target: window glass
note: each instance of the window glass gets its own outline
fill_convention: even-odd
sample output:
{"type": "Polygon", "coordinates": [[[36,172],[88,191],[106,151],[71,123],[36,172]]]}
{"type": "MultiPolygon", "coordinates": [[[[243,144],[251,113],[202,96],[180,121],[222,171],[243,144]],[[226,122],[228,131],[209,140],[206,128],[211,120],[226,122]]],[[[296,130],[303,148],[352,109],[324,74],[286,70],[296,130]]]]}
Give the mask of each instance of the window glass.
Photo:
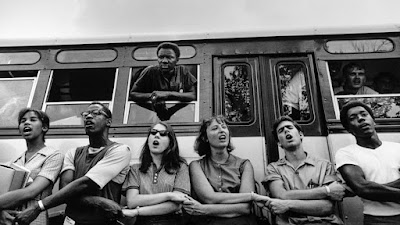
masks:
{"type": "Polygon", "coordinates": [[[0,53],[0,65],[22,65],[33,64],[39,61],[40,59],[40,54],[37,52],[14,52],[12,53],[0,53]]]}
{"type": "MultiPolygon", "coordinates": [[[[197,96],[195,101],[186,102],[174,100],[158,101],[162,104],[155,105],[151,103],[150,99],[135,102],[131,97],[127,103],[127,109],[125,116],[124,123],[133,124],[153,123],[159,120],[162,120],[172,122],[198,122],[198,103],[197,96]],[[159,109],[154,108],[159,106],[159,109]]],[[[171,85],[168,87],[183,86],[193,87],[197,91],[197,83],[193,86],[185,85],[187,82],[185,78],[190,74],[198,81],[198,65],[183,65],[183,69],[179,73],[182,78],[174,84],[169,84],[171,85]]],[[[145,67],[133,68],[132,73],[131,82],[129,90],[130,94],[132,92],[132,88],[139,78],[145,67]]],[[[150,88],[153,88],[154,81],[148,79],[147,82],[141,82],[137,85],[144,91],[137,91],[140,93],[149,93],[150,88]]],[[[179,92],[186,92],[182,89],[188,89],[183,87],[179,92]]],[[[170,82],[174,83],[174,78],[172,78],[170,82]]]]}
{"type": "MultiPolygon", "coordinates": [[[[145,48],[138,48],[134,50],[133,54],[133,58],[137,60],[155,60],[157,59],[157,55],[156,53],[157,47],[147,47],[145,48]]],[[[180,59],[186,59],[194,57],[196,54],[196,49],[192,46],[179,46],[180,52],[180,59]]]]}
{"type": "Polygon", "coordinates": [[[0,74],[0,127],[17,127],[18,112],[23,108],[27,107],[31,98],[32,91],[38,71],[1,71],[0,74]]]}
{"type": "Polygon", "coordinates": [[[251,73],[250,66],[246,64],[239,65],[227,65],[223,67],[224,81],[224,90],[225,116],[229,122],[249,122],[254,119],[253,112],[254,105],[253,101],[253,97],[251,91],[251,73]]]}
{"type": "Polygon", "coordinates": [[[331,79],[332,89],[334,100],[336,114],[336,118],[339,119],[339,112],[343,105],[349,101],[354,100],[361,101],[369,105],[373,110],[376,118],[398,118],[400,114],[400,101],[399,75],[396,71],[400,71],[400,59],[374,59],[370,60],[357,60],[335,61],[328,61],[329,73],[331,79]]]}
{"type": "Polygon", "coordinates": [[[82,69],[60,70],[54,70],[52,76],[50,91],[48,95],[45,108],[46,111],[52,119],[50,124],[63,125],[75,125],[80,124],[80,113],[87,107],[90,102],[97,101],[105,103],[108,103],[112,101],[114,88],[116,69],[114,68],[98,68],[94,69],[82,69]]]}
{"type": "Polygon", "coordinates": [[[116,51],[112,49],[106,49],[102,50],[70,50],[62,51],[58,53],[56,58],[58,62],[63,63],[68,63],[89,62],[110,62],[116,59],[117,55],[116,51]]]}
{"type": "Polygon", "coordinates": [[[326,42],[325,49],[330,53],[338,53],[336,54],[345,53],[362,53],[385,52],[390,52],[394,50],[394,45],[390,40],[386,39],[371,39],[367,40],[350,40],[330,41],[326,42]]]}
{"type": "Polygon", "coordinates": [[[300,63],[279,63],[277,67],[277,73],[279,77],[279,84],[281,92],[283,107],[283,114],[291,117],[295,120],[306,121],[310,119],[311,117],[309,105],[309,98],[307,92],[307,88],[306,84],[305,75],[306,70],[304,65],[300,63]]]}

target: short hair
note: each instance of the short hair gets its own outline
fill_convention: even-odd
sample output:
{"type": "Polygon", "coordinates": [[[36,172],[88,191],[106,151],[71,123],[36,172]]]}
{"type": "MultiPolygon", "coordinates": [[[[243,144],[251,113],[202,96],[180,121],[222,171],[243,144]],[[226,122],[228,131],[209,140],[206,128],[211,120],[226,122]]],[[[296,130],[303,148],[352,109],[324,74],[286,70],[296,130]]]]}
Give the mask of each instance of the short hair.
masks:
{"type": "Polygon", "coordinates": [[[170,42],[162,42],[164,43],[159,44],[157,48],[156,53],[158,56],[158,53],[161,48],[166,49],[172,49],[175,53],[176,56],[179,60],[180,54],[180,50],[178,45],[174,43],[170,42]]]}
{"type": "MultiPolygon", "coordinates": [[[[202,156],[210,157],[211,155],[211,149],[207,136],[207,129],[214,120],[218,123],[221,124],[227,124],[225,117],[221,115],[217,115],[203,120],[199,130],[199,134],[195,141],[194,148],[195,152],[202,156]]],[[[228,153],[234,150],[234,147],[231,141],[231,131],[228,125],[229,137],[229,142],[227,147],[228,153]]]]}
{"type": "Polygon", "coordinates": [[[151,165],[152,161],[152,157],[150,152],[150,148],[148,144],[148,140],[150,135],[150,131],[158,124],[165,126],[168,133],[169,141],[170,139],[169,146],[164,150],[161,163],[167,173],[172,174],[176,172],[180,167],[180,162],[187,163],[179,154],[179,148],[177,140],[176,135],[172,127],[167,123],[163,121],[159,121],[150,126],[147,134],[147,138],[145,144],[144,144],[141,152],[140,159],[141,164],[139,170],[144,173],[146,173],[151,165]]]}
{"type": "Polygon", "coordinates": [[[102,106],[102,110],[106,113],[108,118],[112,118],[112,114],[108,107],[104,104],[100,102],[95,101],[91,103],[90,102],[89,106],[94,105],[98,105],[102,106]]]}
{"type": "Polygon", "coordinates": [[[349,129],[349,125],[348,118],[347,114],[350,109],[356,107],[360,106],[367,110],[367,111],[373,119],[375,119],[374,116],[372,109],[367,105],[366,104],[359,101],[350,101],[343,106],[340,112],[340,119],[341,123],[346,130],[348,131],[349,129]]]}
{"type": "Polygon", "coordinates": [[[303,133],[303,131],[300,125],[290,117],[288,116],[281,116],[274,122],[273,127],[272,133],[276,141],[279,141],[277,132],[276,130],[280,123],[285,122],[283,121],[288,121],[292,123],[298,131],[303,133]]]}
{"type": "Polygon", "coordinates": [[[365,68],[364,64],[360,63],[353,63],[355,62],[347,64],[343,67],[342,71],[343,77],[346,77],[350,71],[351,69],[356,68],[365,70],[365,68]]]}
{"type": "MultiPolygon", "coordinates": [[[[44,112],[40,110],[31,108],[24,108],[19,111],[18,118],[18,127],[21,123],[21,121],[24,115],[29,112],[34,112],[39,119],[42,123],[43,127],[50,128],[50,120],[48,115],[44,112]]],[[[45,141],[45,137],[44,137],[48,130],[46,132],[45,130],[43,137],[43,141],[45,141]]]]}

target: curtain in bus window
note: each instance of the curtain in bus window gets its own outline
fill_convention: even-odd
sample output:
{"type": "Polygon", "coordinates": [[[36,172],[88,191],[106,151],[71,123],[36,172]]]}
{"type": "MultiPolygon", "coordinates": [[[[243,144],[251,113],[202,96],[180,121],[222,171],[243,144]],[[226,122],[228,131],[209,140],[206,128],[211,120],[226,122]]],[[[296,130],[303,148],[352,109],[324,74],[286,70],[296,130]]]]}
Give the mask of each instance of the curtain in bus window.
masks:
{"type": "Polygon", "coordinates": [[[304,68],[303,64],[281,64],[278,66],[278,70],[283,107],[283,114],[291,117],[296,120],[310,120],[310,111],[308,102],[308,98],[305,79],[304,68]]]}

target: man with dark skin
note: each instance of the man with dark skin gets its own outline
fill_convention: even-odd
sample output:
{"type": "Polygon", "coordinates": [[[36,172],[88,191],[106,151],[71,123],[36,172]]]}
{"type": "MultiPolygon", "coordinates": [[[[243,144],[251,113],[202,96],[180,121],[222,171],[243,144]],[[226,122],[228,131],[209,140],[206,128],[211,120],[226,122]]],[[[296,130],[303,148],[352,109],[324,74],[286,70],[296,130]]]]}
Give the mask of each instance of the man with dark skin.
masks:
{"type": "Polygon", "coordinates": [[[112,116],[110,111],[104,104],[97,102],[93,102],[89,106],[82,114],[86,133],[89,138],[89,145],[70,150],[66,153],[61,174],[60,185],[61,189],[58,192],[43,199],[36,204],[17,215],[15,220],[19,225],[28,224],[38,216],[41,211],[66,203],[67,203],[66,214],[67,216],[66,223],[78,225],[83,224],[100,224],[102,225],[111,224],[101,218],[95,218],[90,216],[92,209],[83,206],[81,199],[87,196],[101,197],[107,199],[101,203],[110,202],[119,204],[122,185],[129,170],[129,163],[131,158],[131,154],[128,146],[111,141],[108,137],[109,129],[112,122],[112,116]]]}
{"type": "Polygon", "coordinates": [[[160,44],[157,48],[158,66],[150,66],[144,69],[132,87],[130,95],[132,100],[139,102],[140,106],[150,109],[156,112],[158,117],[162,120],[169,120],[174,113],[188,104],[186,103],[179,103],[169,108],[166,107],[165,101],[173,101],[188,102],[196,100],[197,96],[197,80],[184,66],[176,65],[179,60],[180,52],[178,45],[169,42],[165,42],[160,44]],[[144,103],[150,100],[152,105],[151,108],[144,103]]]}
{"type": "Polygon", "coordinates": [[[372,110],[362,102],[352,101],[343,106],[340,115],[341,122],[345,129],[356,138],[356,143],[343,148],[339,149],[335,156],[336,160],[336,166],[348,186],[362,199],[364,207],[364,224],[399,224],[400,218],[400,174],[399,170],[400,166],[400,143],[381,141],[375,129],[375,123],[372,110]]]}

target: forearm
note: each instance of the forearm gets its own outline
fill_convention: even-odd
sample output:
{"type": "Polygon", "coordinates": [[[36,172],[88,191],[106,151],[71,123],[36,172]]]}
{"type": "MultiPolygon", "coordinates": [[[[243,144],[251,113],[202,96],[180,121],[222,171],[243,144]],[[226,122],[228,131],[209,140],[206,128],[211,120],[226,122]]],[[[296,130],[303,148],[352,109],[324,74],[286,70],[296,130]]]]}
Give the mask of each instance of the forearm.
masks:
{"type": "Polygon", "coordinates": [[[210,204],[229,204],[242,203],[246,203],[252,201],[252,195],[249,191],[249,193],[230,193],[218,192],[214,192],[203,196],[199,195],[200,197],[205,203],[210,204]]]}
{"type": "Polygon", "coordinates": [[[386,186],[394,188],[400,189],[400,179],[397,179],[397,180],[384,184],[386,186]]]}
{"type": "Polygon", "coordinates": [[[278,198],[286,200],[316,200],[323,199],[328,197],[328,195],[327,191],[325,187],[316,187],[318,188],[299,190],[290,190],[283,193],[278,196],[271,196],[278,198]]]}
{"type": "MultiPolygon", "coordinates": [[[[163,215],[173,213],[180,210],[181,209],[181,205],[177,203],[169,201],[167,202],[160,203],[158,204],[141,207],[138,210],[140,216],[146,216],[163,215]]],[[[131,209],[134,210],[136,209],[131,209]]]]}
{"type": "Polygon", "coordinates": [[[289,210],[293,212],[304,214],[311,216],[327,216],[333,213],[333,204],[332,202],[328,200],[285,200],[283,201],[287,201],[287,202],[289,206],[289,210]]]}
{"type": "Polygon", "coordinates": [[[150,99],[150,95],[151,97],[152,93],[147,93],[135,92],[131,92],[130,94],[131,100],[139,102],[143,102],[151,100],[150,99]]]}
{"type": "Polygon", "coordinates": [[[135,208],[138,206],[149,206],[158,204],[166,202],[170,200],[169,192],[162,192],[164,193],[150,194],[139,194],[128,198],[127,201],[128,208],[134,209],[135,208]]]}
{"type": "Polygon", "coordinates": [[[250,214],[250,204],[246,203],[240,203],[238,204],[203,204],[205,214],[209,216],[230,217],[234,217],[242,215],[246,215],[250,214]]]}
{"type": "Polygon", "coordinates": [[[195,101],[196,99],[196,93],[194,92],[187,92],[179,93],[181,92],[170,91],[172,92],[168,92],[168,96],[166,100],[173,100],[186,102],[195,101]]]}
{"type": "Polygon", "coordinates": [[[396,202],[400,202],[400,189],[391,187],[389,186],[383,185],[373,182],[367,182],[367,183],[359,187],[352,187],[353,191],[359,196],[366,199],[374,201],[379,201],[396,202]]]}
{"type": "Polygon", "coordinates": [[[0,196],[0,210],[7,209],[11,209],[17,207],[21,205],[27,201],[34,198],[36,196],[32,196],[32,192],[27,191],[24,189],[19,189],[14,191],[8,192],[0,196]]]}
{"type": "Polygon", "coordinates": [[[79,196],[80,196],[91,191],[98,189],[98,188],[97,184],[93,182],[93,181],[86,177],[82,177],[76,180],[75,180],[67,185],[63,188],[54,194],[45,198],[42,201],[46,209],[48,209],[62,204],[67,203],[67,201],[79,196]]]}

